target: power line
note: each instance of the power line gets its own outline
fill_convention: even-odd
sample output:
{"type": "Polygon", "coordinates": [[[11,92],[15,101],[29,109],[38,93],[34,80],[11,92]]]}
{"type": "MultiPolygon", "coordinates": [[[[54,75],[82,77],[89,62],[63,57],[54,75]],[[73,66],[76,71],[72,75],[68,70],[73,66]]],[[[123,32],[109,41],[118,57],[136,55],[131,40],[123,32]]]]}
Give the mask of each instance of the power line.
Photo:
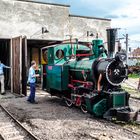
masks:
{"type": "Polygon", "coordinates": [[[140,43],[140,41],[138,40],[133,40],[129,39],[130,42],[136,43],[140,43]]]}

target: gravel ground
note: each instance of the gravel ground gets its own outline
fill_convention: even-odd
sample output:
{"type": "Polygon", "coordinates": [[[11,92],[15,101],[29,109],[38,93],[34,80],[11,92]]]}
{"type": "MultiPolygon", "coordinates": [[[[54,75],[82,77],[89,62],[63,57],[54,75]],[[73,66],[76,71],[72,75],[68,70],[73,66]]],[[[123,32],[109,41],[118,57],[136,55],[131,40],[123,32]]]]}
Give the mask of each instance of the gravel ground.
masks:
{"type": "MultiPolygon", "coordinates": [[[[79,109],[75,107],[71,108],[66,107],[59,98],[55,97],[52,97],[48,94],[42,91],[38,91],[37,94],[37,98],[38,104],[30,104],[27,102],[25,97],[21,98],[13,98],[13,96],[6,95],[1,98],[1,103],[27,128],[32,131],[32,133],[42,140],[95,140],[140,140],[140,135],[136,135],[131,131],[135,131],[135,128],[130,127],[130,131],[125,130],[123,126],[117,125],[107,121],[94,118],[89,114],[83,114],[79,109]]],[[[132,101],[135,106],[136,103],[132,101]]],[[[127,128],[130,126],[126,126],[127,128]]]]}
{"type": "Polygon", "coordinates": [[[138,78],[130,78],[127,80],[125,80],[124,84],[130,88],[133,89],[137,89],[139,80],[138,78]]]}

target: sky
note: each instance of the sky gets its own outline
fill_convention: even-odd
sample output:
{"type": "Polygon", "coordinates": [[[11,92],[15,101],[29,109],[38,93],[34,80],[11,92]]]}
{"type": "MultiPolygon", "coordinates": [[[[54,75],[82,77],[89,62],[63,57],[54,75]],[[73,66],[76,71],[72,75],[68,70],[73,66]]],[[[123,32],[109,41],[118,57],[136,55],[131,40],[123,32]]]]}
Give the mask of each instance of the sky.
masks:
{"type": "Polygon", "coordinates": [[[133,48],[135,48],[140,47],[140,0],[39,0],[37,1],[51,2],[63,4],[67,4],[71,5],[70,10],[70,14],[74,14],[78,15],[89,16],[105,18],[108,18],[112,20],[111,23],[111,27],[114,28],[121,28],[119,31],[119,37],[121,37],[122,38],[124,34],[128,33],[129,37],[129,45],[133,48]]]}

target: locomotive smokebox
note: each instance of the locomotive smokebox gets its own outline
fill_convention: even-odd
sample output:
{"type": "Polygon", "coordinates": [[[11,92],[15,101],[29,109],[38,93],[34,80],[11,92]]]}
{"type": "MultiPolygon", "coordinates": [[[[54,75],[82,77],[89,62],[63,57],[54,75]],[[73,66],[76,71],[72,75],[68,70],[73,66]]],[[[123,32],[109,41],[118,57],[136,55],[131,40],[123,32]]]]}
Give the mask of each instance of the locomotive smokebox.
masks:
{"type": "Polygon", "coordinates": [[[117,29],[116,28],[113,28],[105,30],[107,31],[107,37],[108,51],[108,57],[111,58],[113,57],[113,53],[115,50],[115,44],[117,33],[117,29]]]}
{"type": "Polygon", "coordinates": [[[103,83],[105,84],[108,83],[111,85],[116,86],[122,85],[121,84],[125,79],[127,75],[126,71],[126,67],[124,65],[122,61],[118,61],[110,59],[101,59],[103,60],[99,60],[98,63],[94,69],[96,69],[96,73],[97,73],[96,75],[102,74],[102,75],[105,81],[106,80],[108,81],[103,83]]]}

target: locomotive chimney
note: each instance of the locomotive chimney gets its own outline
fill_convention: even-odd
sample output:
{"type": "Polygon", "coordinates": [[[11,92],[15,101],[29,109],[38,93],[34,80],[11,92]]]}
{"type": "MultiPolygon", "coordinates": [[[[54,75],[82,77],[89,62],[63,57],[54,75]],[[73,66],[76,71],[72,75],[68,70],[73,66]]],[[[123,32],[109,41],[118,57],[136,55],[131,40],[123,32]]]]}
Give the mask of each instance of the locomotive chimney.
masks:
{"type": "Polygon", "coordinates": [[[109,58],[113,57],[113,54],[115,50],[115,44],[117,33],[117,29],[116,28],[113,28],[105,30],[107,31],[107,37],[108,51],[108,56],[109,58]]]}

